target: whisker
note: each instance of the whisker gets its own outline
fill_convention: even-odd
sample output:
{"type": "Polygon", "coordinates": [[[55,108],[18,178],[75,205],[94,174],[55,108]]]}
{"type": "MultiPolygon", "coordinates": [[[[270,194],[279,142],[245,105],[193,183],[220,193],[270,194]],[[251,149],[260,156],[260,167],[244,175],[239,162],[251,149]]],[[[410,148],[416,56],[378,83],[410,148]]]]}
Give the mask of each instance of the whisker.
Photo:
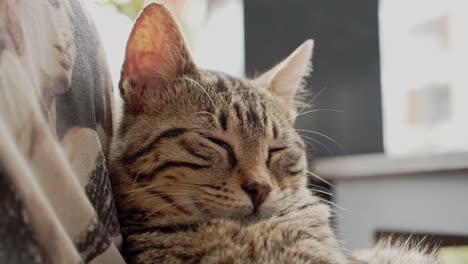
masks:
{"type": "Polygon", "coordinates": [[[138,171],[137,175],[136,175],[132,185],[131,190],[133,190],[138,177],[140,174],[142,169],[141,167],[138,171]]]}
{"type": "MultiPolygon", "coordinates": [[[[124,193],[128,194],[135,193],[145,191],[149,189],[152,189],[156,191],[160,191],[166,189],[172,189],[177,188],[175,189],[180,189],[184,188],[186,190],[191,190],[198,191],[198,189],[194,188],[189,188],[186,186],[176,187],[164,185],[152,185],[150,186],[142,187],[132,190],[125,192],[121,192],[124,193]]],[[[178,184],[182,184],[183,186],[183,182],[178,184]]],[[[194,186],[197,187],[199,186],[194,186]]]]}
{"type": "Polygon", "coordinates": [[[308,188],[309,190],[314,191],[328,195],[333,197],[334,195],[333,193],[329,192],[330,191],[320,186],[316,185],[312,185],[312,186],[316,186],[321,188],[317,189],[313,187],[310,187],[311,185],[296,184],[289,184],[288,187],[299,187],[303,186],[308,188]]]}
{"type": "Polygon", "coordinates": [[[184,204],[187,204],[197,202],[204,201],[200,199],[201,200],[190,200],[180,203],[175,203],[177,202],[171,203],[169,203],[151,212],[143,218],[142,222],[143,220],[144,222],[147,218],[161,210],[168,207],[175,207],[180,206],[184,204]]]}
{"type": "Polygon", "coordinates": [[[201,84],[194,80],[188,77],[184,76],[183,79],[187,80],[196,84],[197,86],[198,87],[203,91],[211,102],[213,107],[216,109],[216,104],[215,106],[214,102],[211,97],[206,90],[201,84]]]}
{"type": "Polygon", "coordinates": [[[333,112],[344,113],[344,111],[343,110],[333,109],[316,109],[312,110],[306,111],[302,113],[296,115],[296,118],[303,115],[316,112],[325,111],[333,112]]]}
{"type": "MultiPolygon", "coordinates": [[[[211,124],[210,122],[207,126],[209,127],[213,125],[216,121],[217,119],[215,115],[209,112],[205,111],[201,111],[197,112],[191,115],[201,115],[199,114],[209,115],[211,118],[211,124]]],[[[197,131],[197,129],[194,130],[197,131]]]]}
{"type": "MultiPolygon", "coordinates": [[[[331,155],[331,152],[329,148],[325,145],[316,139],[314,139],[314,138],[299,134],[299,136],[313,141],[320,145],[321,146],[326,150],[327,150],[328,154],[331,155]]],[[[311,143],[310,143],[310,144],[314,145],[311,143]]]]}
{"type": "Polygon", "coordinates": [[[215,120],[216,118],[216,116],[214,114],[207,111],[199,111],[192,114],[193,115],[205,114],[210,116],[214,118],[215,120]]]}
{"type": "Polygon", "coordinates": [[[315,173],[312,172],[308,170],[306,170],[306,173],[309,174],[314,177],[329,185],[333,187],[336,187],[333,184],[321,177],[315,173]]]}
{"type": "MultiPolygon", "coordinates": [[[[331,152],[329,148],[321,142],[318,140],[314,138],[301,134],[298,133],[299,136],[303,139],[304,143],[312,147],[313,147],[314,150],[318,151],[319,149],[312,143],[304,139],[309,139],[314,142],[315,142],[321,146],[323,148],[331,155],[331,152]]],[[[287,144],[294,144],[297,142],[293,141],[286,141],[287,144]]],[[[297,132],[297,129],[293,128],[292,128],[288,130],[292,131],[297,132]]],[[[306,149],[305,151],[307,151],[306,149]]]]}
{"type": "Polygon", "coordinates": [[[334,202],[324,199],[320,197],[318,197],[321,201],[330,205],[331,206],[341,210],[341,211],[348,212],[352,212],[351,210],[344,208],[340,206],[334,202]]]}
{"type": "Polygon", "coordinates": [[[209,204],[205,204],[207,205],[205,206],[201,209],[195,214],[192,216],[196,217],[201,214],[204,210],[208,209],[208,207],[213,206],[209,204]]]}
{"type": "Polygon", "coordinates": [[[346,152],[346,151],[340,144],[330,137],[318,132],[310,130],[302,129],[296,129],[296,131],[302,132],[306,132],[316,134],[321,136],[331,141],[337,145],[345,154],[346,152]]]}
{"type": "Polygon", "coordinates": [[[319,189],[309,188],[311,191],[320,193],[331,196],[332,198],[334,195],[333,193],[320,190],[319,189]]]}
{"type": "Polygon", "coordinates": [[[310,183],[306,184],[307,187],[312,186],[313,187],[322,189],[327,191],[329,190],[324,187],[316,184],[310,183]]]}
{"type": "Polygon", "coordinates": [[[142,187],[134,189],[129,190],[131,191],[122,192],[122,193],[127,194],[129,194],[137,192],[146,191],[144,190],[155,188],[152,186],[145,186],[147,187],[142,187]]]}
{"type": "Polygon", "coordinates": [[[144,199],[148,198],[148,200],[152,200],[154,198],[160,198],[166,196],[179,196],[188,195],[191,193],[173,193],[169,194],[159,194],[161,195],[156,194],[152,194],[148,195],[140,196],[125,200],[122,204],[124,204],[133,201],[137,200],[144,199]]]}
{"type": "Polygon", "coordinates": [[[298,115],[305,109],[311,106],[311,103],[319,96],[320,96],[321,93],[327,89],[326,85],[321,91],[312,97],[312,99],[308,101],[306,105],[303,107],[301,109],[298,113],[298,115]]]}
{"type": "Polygon", "coordinates": [[[321,90],[320,90],[316,95],[311,98],[313,99],[311,99],[309,104],[311,103],[323,93],[327,88],[327,86],[326,86],[321,90]]]}

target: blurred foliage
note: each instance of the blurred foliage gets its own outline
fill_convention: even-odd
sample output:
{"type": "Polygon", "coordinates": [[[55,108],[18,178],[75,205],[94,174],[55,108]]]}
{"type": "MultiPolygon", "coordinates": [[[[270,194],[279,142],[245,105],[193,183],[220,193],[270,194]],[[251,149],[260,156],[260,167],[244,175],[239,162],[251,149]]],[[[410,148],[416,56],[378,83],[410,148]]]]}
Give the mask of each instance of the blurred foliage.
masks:
{"type": "Polygon", "coordinates": [[[131,19],[134,20],[138,15],[144,6],[144,0],[97,0],[98,3],[106,4],[114,6],[118,11],[127,16],[131,19]]]}

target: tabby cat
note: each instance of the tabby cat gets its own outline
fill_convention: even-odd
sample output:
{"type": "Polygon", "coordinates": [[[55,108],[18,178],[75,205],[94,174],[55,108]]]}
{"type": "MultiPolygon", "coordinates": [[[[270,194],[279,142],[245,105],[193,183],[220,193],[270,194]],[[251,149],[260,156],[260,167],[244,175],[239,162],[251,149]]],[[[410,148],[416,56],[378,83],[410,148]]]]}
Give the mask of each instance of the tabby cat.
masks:
{"type": "MultiPolygon", "coordinates": [[[[282,62],[268,72],[253,80],[240,79],[218,72],[199,69],[195,66],[176,23],[165,8],[157,4],[151,4],[145,8],[137,21],[129,38],[120,83],[120,89],[124,104],[123,116],[113,142],[110,158],[111,178],[124,241],[122,252],[129,263],[370,263],[377,258],[370,252],[353,257],[342,249],[342,245],[336,240],[329,224],[330,208],[311,193],[306,186],[306,159],[304,143],[293,127],[296,114],[296,96],[303,86],[303,77],[309,73],[313,41],[307,40],[282,62]]],[[[410,263],[433,263],[429,256],[414,254],[421,259],[410,263]]]]}

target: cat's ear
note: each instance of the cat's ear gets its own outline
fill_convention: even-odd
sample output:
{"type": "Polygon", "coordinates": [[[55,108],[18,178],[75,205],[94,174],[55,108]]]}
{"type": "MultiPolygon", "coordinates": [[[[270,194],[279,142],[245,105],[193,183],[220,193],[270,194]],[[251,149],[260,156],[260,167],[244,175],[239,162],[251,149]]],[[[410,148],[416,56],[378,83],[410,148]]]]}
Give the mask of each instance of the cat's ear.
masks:
{"type": "Polygon", "coordinates": [[[196,72],[196,68],[188,50],[183,37],[175,21],[168,10],[164,6],[157,4],[149,4],[142,12],[136,21],[127,43],[126,49],[125,60],[122,68],[121,79],[119,85],[122,96],[127,104],[137,110],[143,108],[150,101],[158,101],[167,91],[173,87],[173,83],[179,76],[196,72]]]}
{"type": "Polygon", "coordinates": [[[278,97],[283,106],[289,109],[294,110],[295,105],[294,104],[297,92],[304,87],[304,78],[309,75],[311,68],[311,60],[314,43],[313,40],[309,39],[302,44],[285,59],[280,63],[259,77],[256,81],[261,83],[270,89],[272,93],[278,97]]]}

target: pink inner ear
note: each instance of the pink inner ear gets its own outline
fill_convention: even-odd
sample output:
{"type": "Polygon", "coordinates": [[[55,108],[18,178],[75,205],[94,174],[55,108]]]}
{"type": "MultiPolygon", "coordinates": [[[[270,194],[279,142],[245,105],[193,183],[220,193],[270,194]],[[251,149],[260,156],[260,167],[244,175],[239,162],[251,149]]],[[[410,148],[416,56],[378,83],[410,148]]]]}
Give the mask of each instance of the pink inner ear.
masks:
{"type": "Polygon", "coordinates": [[[168,73],[164,73],[162,65],[166,64],[167,62],[164,57],[158,52],[152,52],[138,51],[132,51],[131,56],[127,56],[126,64],[128,76],[132,76],[132,81],[143,84],[147,79],[156,78],[161,78],[161,76],[168,75],[168,73]]]}
{"type": "Polygon", "coordinates": [[[127,44],[125,60],[125,74],[122,78],[131,77],[131,80],[140,84],[144,84],[148,78],[155,78],[166,81],[171,80],[178,71],[180,61],[175,57],[180,55],[182,41],[182,37],[178,30],[176,25],[168,11],[160,5],[156,4],[151,4],[145,8],[135,24],[127,44]]]}

